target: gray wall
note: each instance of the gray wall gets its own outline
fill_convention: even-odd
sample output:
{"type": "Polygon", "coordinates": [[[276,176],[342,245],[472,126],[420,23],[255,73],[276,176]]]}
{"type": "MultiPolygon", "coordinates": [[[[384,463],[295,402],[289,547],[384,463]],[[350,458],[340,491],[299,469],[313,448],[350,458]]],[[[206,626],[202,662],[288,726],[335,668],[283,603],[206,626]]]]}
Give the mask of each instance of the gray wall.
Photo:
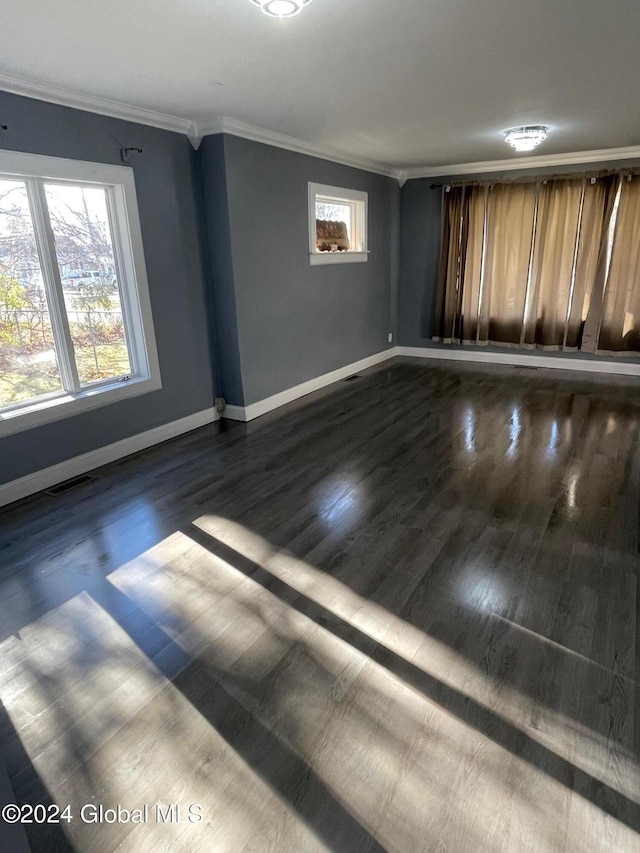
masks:
{"type": "Polygon", "coordinates": [[[215,337],[214,350],[217,378],[216,393],[236,405],[244,405],[244,395],[239,348],[234,273],[231,248],[231,231],[229,219],[224,144],[224,136],[217,134],[203,139],[198,153],[202,234],[208,266],[208,289],[212,315],[214,320],[213,331],[215,337]]]}
{"type": "MultiPolygon", "coordinates": [[[[409,180],[402,186],[401,195],[400,279],[398,305],[399,320],[398,337],[400,345],[406,346],[439,348],[445,346],[432,341],[437,281],[439,248],[441,224],[441,187],[430,188],[432,184],[445,184],[452,181],[493,179],[500,180],[515,180],[539,175],[564,174],[611,169],[622,169],[640,165],[640,159],[558,167],[465,176],[461,175],[409,180]]],[[[593,359],[603,357],[575,352],[557,353],[544,351],[545,356],[593,359]]],[[[482,351],[493,350],[513,353],[513,350],[494,347],[482,347],[482,351]]],[[[475,348],[464,346],[466,350],[475,348]]]]}
{"type": "Polygon", "coordinates": [[[120,165],[120,147],[143,147],[143,154],[133,156],[133,163],[163,389],[0,439],[0,484],[212,406],[213,382],[209,341],[209,322],[203,275],[203,260],[197,222],[196,156],[186,136],[0,92],[0,123],[8,125],[8,130],[0,132],[0,147],[11,150],[120,165]]]}
{"type": "Polygon", "coordinates": [[[398,343],[404,346],[425,346],[431,335],[437,281],[441,212],[441,189],[430,189],[431,179],[407,180],[401,191],[400,275],[398,301],[398,343]]]}
{"type": "MultiPolygon", "coordinates": [[[[0,122],[9,126],[0,136],[0,148],[105,163],[120,163],[120,147],[143,147],[133,161],[163,389],[0,439],[0,484],[212,406],[214,392],[225,396],[230,404],[246,405],[388,348],[387,333],[403,346],[439,346],[431,342],[441,215],[441,190],[429,186],[458,178],[411,180],[400,190],[395,179],[227,135],[209,136],[195,153],[185,136],[0,92],[0,122]],[[308,257],[307,185],[309,181],[366,191],[369,195],[369,262],[310,267],[308,257]]],[[[600,169],[639,165],[638,161],[595,164],[600,169]]],[[[521,175],[550,174],[551,170],[526,170],[521,175]]],[[[590,166],[580,165],[561,170],[581,172],[590,166]]],[[[474,177],[505,177],[499,174],[474,177]]]]}
{"type": "Polygon", "coordinates": [[[399,188],[393,179],[225,134],[223,141],[230,234],[231,265],[226,236],[213,232],[218,213],[211,188],[219,179],[220,137],[206,137],[200,150],[205,185],[209,250],[215,260],[217,295],[218,318],[236,313],[239,349],[225,348],[220,374],[226,378],[223,393],[230,403],[246,405],[388,348],[387,333],[395,333],[399,188]],[[308,181],[367,191],[369,198],[369,257],[368,262],[310,267],[308,253],[308,181]],[[238,386],[238,368],[241,373],[242,394],[238,386]]]}

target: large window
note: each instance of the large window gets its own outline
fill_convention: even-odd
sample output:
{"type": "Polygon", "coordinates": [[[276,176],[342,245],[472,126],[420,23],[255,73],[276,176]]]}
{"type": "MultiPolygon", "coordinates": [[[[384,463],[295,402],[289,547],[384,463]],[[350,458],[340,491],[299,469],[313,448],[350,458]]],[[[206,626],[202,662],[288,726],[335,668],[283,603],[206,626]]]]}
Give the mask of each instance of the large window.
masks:
{"type": "Polygon", "coordinates": [[[133,176],[130,168],[72,161],[0,151],[0,434],[15,431],[123,397],[160,387],[133,176]]]}
{"type": "Polygon", "coordinates": [[[630,174],[603,174],[593,177],[544,179],[525,183],[469,184],[445,188],[439,286],[435,338],[443,342],[508,345],[514,347],[637,355],[640,349],[640,177],[630,174]]]}
{"type": "Polygon", "coordinates": [[[310,265],[367,261],[367,238],[368,194],[364,192],[313,183],[308,184],[309,221],[309,247],[310,265]]]}

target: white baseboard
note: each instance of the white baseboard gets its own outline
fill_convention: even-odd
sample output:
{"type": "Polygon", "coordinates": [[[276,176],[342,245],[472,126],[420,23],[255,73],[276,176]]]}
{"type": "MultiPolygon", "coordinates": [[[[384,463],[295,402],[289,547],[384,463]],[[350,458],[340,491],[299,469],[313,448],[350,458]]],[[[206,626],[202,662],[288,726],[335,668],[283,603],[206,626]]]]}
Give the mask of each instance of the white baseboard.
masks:
{"type": "Polygon", "coordinates": [[[96,468],[218,420],[219,415],[212,407],[175,421],[171,422],[81,455],[7,483],[0,486],[0,507],[38,492],[51,486],[92,470],[96,468]]]}
{"type": "Polygon", "coordinates": [[[393,347],[368,357],[312,379],[244,407],[231,405],[227,405],[224,411],[224,416],[232,420],[248,422],[293,401],[362,370],[378,364],[398,355],[398,347],[393,347]]]}
{"type": "Polygon", "coordinates": [[[223,416],[224,417],[230,420],[246,422],[247,420],[245,407],[227,404],[224,409],[223,416]]]}
{"type": "MultiPolygon", "coordinates": [[[[613,360],[562,358],[518,352],[511,353],[483,352],[455,349],[395,346],[356,362],[347,365],[244,407],[229,404],[224,411],[224,416],[231,420],[247,422],[348,376],[397,356],[470,362],[551,368],[598,373],[640,376],[640,365],[613,360]]],[[[210,408],[73,458],[0,486],[0,507],[43,490],[51,486],[218,420],[219,414],[210,408]]]]}
{"type": "Polygon", "coordinates": [[[621,361],[572,358],[556,358],[549,356],[519,352],[510,353],[486,352],[480,352],[476,349],[472,350],[398,346],[394,355],[411,357],[521,366],[552,368],[565,370],[640,376],[640,364],[628,363],[621,361]]]}
{"type": "MultiPolygon", "coordinates": [[[[218,420],[219,414],[211,408],[73,458],[0,486],[0,507],[21,499],[51,486],[172,438],[218,420]]],[[[397,355],[397,348],[393,347],[293,387],[245,407],[227,404],[223,415],[230,420],[250,421],[285,404],[357,372],[380,363],[397,355]]]]}

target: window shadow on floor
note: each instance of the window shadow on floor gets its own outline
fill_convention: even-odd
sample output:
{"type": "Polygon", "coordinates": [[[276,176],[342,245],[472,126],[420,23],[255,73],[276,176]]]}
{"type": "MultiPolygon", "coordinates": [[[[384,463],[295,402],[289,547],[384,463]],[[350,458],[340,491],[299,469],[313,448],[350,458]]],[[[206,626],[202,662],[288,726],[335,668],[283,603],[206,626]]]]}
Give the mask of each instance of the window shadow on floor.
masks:
{"type": "Polygon", "coordinates": [[[497,744],[535,767],[542,773],[573,791],[636,832],[640,834],[640,805],[541,744],[496,712],[484,707],[469,696],[435,678],[298,591],[292,597],[292,588],[258,564],[193,525],[189,532],[192,539],[251,578],[292,607],[375,661],[460,720],[497,744]]]}
{"type": "MultiPolygon", "coordinates": [[[[8,802],[33,805],[43,805],[47,808],[54,806],[54,801],[45,786],[21,743],[18,735],[4,706],[0,702],[0,729],[3,739],[3,756],[5,741],[10,740],[13,746],[22,754],[15,757],[24,768],[22,772],[25,785],[30,792],[27,798],[17,797],[13,791],[7,791],[0,804],[4,805],[8,802]]],[[[23,828],[31,850],[53,853],[74,853],[74,848],[63,831],[64,821],[57,823],[26,823],[23,828]]],[[[3,823],[0,827],[0,849],[9,853],[28,853],[28,848],[22,845],[26,839],[20,836],[20,826],[16,826],[16,834],[9,834],[13,828],[3,823]]],[[[4,768],[0,768],[1,774],[4,768]]]]}

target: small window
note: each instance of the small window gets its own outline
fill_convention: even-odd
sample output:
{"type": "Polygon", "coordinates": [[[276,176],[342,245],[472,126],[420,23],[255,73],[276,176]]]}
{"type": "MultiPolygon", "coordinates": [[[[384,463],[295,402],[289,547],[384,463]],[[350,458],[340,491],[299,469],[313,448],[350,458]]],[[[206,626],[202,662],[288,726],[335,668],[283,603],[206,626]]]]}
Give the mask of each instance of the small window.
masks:
{"type": "Polygon", "coordinates": [[[123,397],[160,388],[160,382],[143,255],[132,169],[0,151],[0,435],[27,428],[123,397]]]}
{"type": "Polygon", "coordinates": [[[309,246],[310,264],[342,263],[366,261],[368,256],[367,239],[367,193],[359,191],[313,183],[308,184],[309,216],[309,246]]]}

